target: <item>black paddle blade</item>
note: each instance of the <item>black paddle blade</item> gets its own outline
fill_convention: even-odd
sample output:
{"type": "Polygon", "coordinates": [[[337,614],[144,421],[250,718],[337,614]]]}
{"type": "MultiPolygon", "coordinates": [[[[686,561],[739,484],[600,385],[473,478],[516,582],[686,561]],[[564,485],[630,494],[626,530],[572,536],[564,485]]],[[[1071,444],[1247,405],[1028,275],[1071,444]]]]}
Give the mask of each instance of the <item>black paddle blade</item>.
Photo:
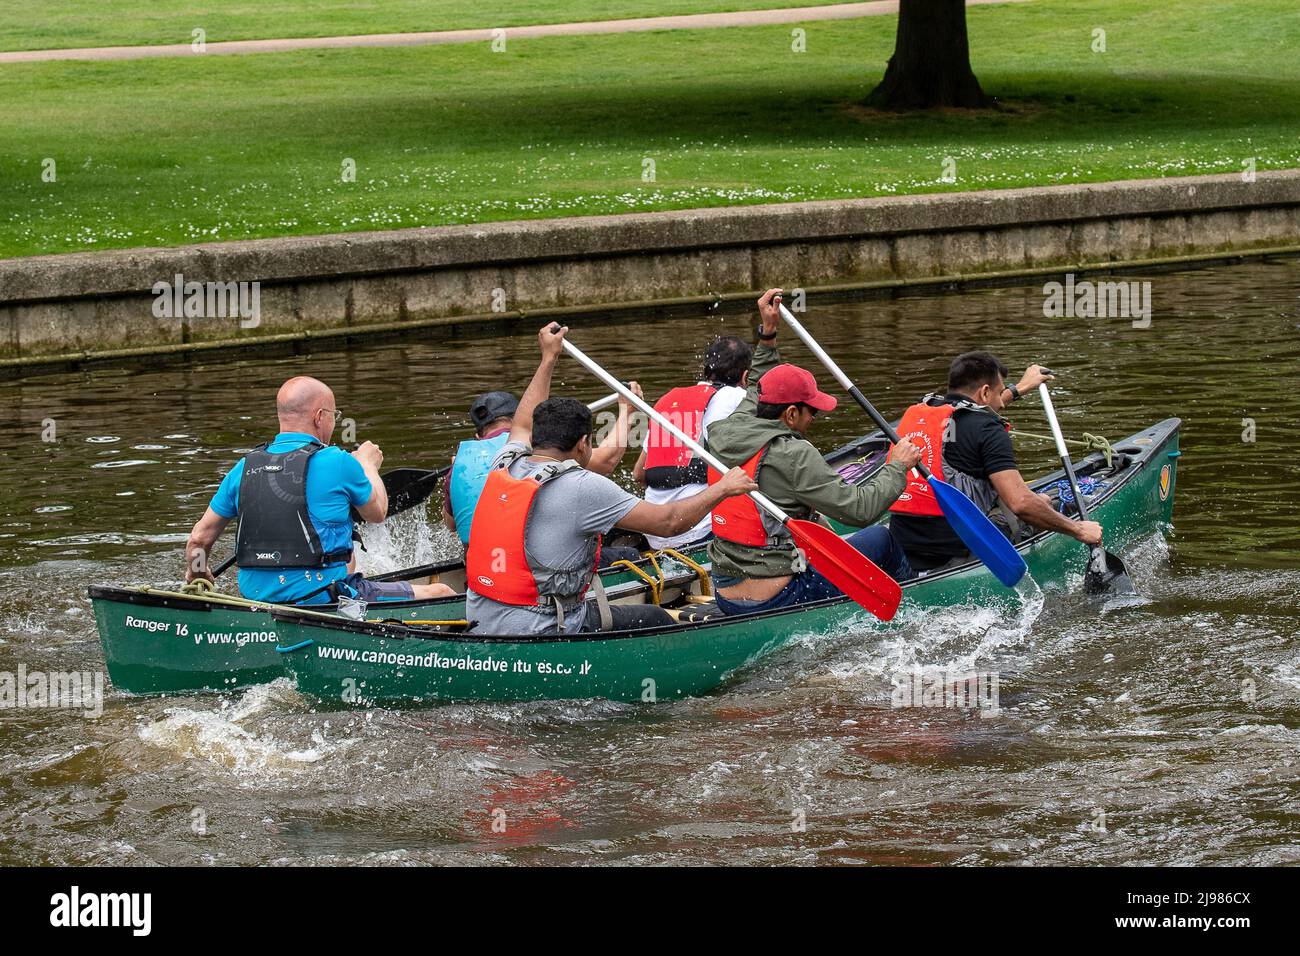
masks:
{"type": "Polygon", "coordinates": [[[445,467],[434,471],[411,468],[399,468],[381,475],[389,498],[387,516],[391,517],[426,501],[437,487],[439,482],[449,469],[445,467]]]}
{"type": "Polygon", "coordinates": [[[1137,591],[1125,566],[1118,556],[1110,552],[1097,548],[1092,551],[1084,580],[1084,592],[1091,595],[1136,595],[1137,591]]]}

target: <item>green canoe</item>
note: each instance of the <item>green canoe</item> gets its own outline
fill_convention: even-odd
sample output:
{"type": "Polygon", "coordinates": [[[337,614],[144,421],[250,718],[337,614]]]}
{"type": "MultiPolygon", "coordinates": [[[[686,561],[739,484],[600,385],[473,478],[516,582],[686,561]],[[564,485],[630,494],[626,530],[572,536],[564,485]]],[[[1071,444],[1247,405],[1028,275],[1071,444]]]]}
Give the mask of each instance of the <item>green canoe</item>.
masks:
{"type": "MultiPolygon", "coordinates": [[[[301,692],[336,706],[421,705],[460,700],[609,699],[621,701],[659,701],[699,695],[717,688],[728,676],[798,636],[866,627],[887,628],[844,597],[791,608],[635,631],[555,636],[521,642],[516,637],[474,634],[436,634],[417,626],[309,618],[290,610],[273,612],[284,662],[301,692]]],[[[1098,452],[1078,462],[1077,471],[1102,483],[1099,493],[1091,499],[1094,517],[1106,527],[1108,549],[1119,551],[1170,527],[1181,421],[1170,418],[1115,445],[1117,455],[1110,467],[1098,452]]],[[[974,563],[931,574],[904,584],[900,619],[918,609],[968,603],[1015,605],[1019,594],[1002,587],[982,565],[974,563]]],[[[1071,538],[1044,531],[1019,546],[1032,576],[1042,588],[1064,587],[1084,573],[1088,550],[1071,538]]],[[[1038,490],[1050,492],[1064,474],[1060,470],[1034,483],[1038,490]]],[[[695,604],[697,618],[707,605],[695,604]]]]}

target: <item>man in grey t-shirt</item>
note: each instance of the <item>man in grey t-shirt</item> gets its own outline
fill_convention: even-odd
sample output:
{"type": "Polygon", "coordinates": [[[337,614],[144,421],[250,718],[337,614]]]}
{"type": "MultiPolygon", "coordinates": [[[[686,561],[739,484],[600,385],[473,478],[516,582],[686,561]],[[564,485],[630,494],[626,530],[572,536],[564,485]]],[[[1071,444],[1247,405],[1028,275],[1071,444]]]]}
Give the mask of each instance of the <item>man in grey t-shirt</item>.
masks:
{"type": "MultiPolygon", "coordinates": [[[[538,492],[528,517],[525,538],[527,555],[534,575],[549,574],[556,593],[577,595],[584,589],[595,560],[596,536],[607,534],[642,500],[630,494],[609,479],[583,468],[575,468],[550,481],[538,492]]],[[[467,616],[478,623],[479,633],[538,634],[556,630],[556,611],[504,604],[470,591],[467,597],[467,616]]],[[[513,459],[507,469],[514,478],[531,478],[554,462],[530,457],[531,448],[526,443],[510,441],[493,462],[494,469],[506,459],[513,459]]],[[[579,632],[585,628],[587,604],[577,601],[565,614],[565,632],[579,632]]]]}
{"type": "MultiPolygon", "coordinates": [[[[692,527],[722,499],[757,488],[741,468],[734,469],[699,495],[666,504],[652,505],[628,493],[608,479],[584,469],[591,456],[592,417],[586,406],[570,398],[548,399],[551,378],[568,329],[551,324],[538,334],[543,358],[516,411],[508,442],[494,462],[494,469],[504,466],[511,479],[527,479],[542,473],[550,476],[536,491],[525,519],[523,540],[527,571],[538,590],[537,602],[522,602],[502,585],[506,574],[482,573],[498,564],[497,556],[510,551],[518,537],[502,494],[489,494],[487,485],[474,514],[467,564],[470,571],[466,613],[480,634],[539,635],[558,631],[557,600],[563,611],[563,630],[568,633],[600,629],[600,616],[593,603],[581,599],[591,579],[599,537],[615,528],[669,537],[692,527]]],[[[652,605],[611,605],[614,630],[672,623],[666,612],[652,605]]]]}

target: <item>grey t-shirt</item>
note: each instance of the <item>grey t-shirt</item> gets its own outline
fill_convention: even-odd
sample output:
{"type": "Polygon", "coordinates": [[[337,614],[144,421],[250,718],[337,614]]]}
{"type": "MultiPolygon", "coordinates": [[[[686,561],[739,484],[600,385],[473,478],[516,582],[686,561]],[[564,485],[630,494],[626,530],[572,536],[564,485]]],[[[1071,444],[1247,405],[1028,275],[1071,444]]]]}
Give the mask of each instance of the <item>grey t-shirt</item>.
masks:
{"type": "MultiPolygon", "coordinates": [[[[534,498],[525,530],[525,551],[534,574],[542,567],[552,578],[554,592],[569,596],[563,603],[570,605],[585,585],[595,557],[596,535],[607,533],[641,501],[605,477],[576,467],[546,483],[534,498]]],[[[466,618],[478,622],[475,633],[534,635],[556,631],[556,614],[553,606],[548,610],[503,604],[470,591],[467,595],[466,618]]],[[[553,462],[547,460],[533,461],[524,455],[509,466],[509,473],[515,478],[527,478],[553,462]]],[[[565,632],[580,632],[587,612],[580,602],[566,614],[565,632]]],[[[505,456],[531,450],[521,442],[507,442],[493,463],[493,467],[505,456]]]]}

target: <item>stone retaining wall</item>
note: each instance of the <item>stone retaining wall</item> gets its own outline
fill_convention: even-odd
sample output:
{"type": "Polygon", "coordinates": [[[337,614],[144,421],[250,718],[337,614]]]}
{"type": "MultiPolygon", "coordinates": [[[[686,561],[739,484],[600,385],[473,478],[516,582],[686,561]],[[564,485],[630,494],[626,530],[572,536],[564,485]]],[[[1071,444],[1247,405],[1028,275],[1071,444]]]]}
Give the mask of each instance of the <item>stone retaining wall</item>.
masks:
{"type": "Polygon", "coordinates": [[[1293,251],[1300,246],[1300,169],[1260,173],[1253,183],[1231,175],[515,222],[249,241],[0,260],[0,368],[12,373],[55,364],[181,354],[214,348],[298,340],[329,342],[374,331],[520,319],[531,313],[625,309],[751,295],[772,284],[816,290],[974,280],[996,274],[1089,271],[1135,261],[1208,258],[1261,250],[1293,251]],[[258,282],[260,306],[257,326],[243,328],[237,318],[158,318],[153,287],[180,274],[188,282],[258,282]]]}

